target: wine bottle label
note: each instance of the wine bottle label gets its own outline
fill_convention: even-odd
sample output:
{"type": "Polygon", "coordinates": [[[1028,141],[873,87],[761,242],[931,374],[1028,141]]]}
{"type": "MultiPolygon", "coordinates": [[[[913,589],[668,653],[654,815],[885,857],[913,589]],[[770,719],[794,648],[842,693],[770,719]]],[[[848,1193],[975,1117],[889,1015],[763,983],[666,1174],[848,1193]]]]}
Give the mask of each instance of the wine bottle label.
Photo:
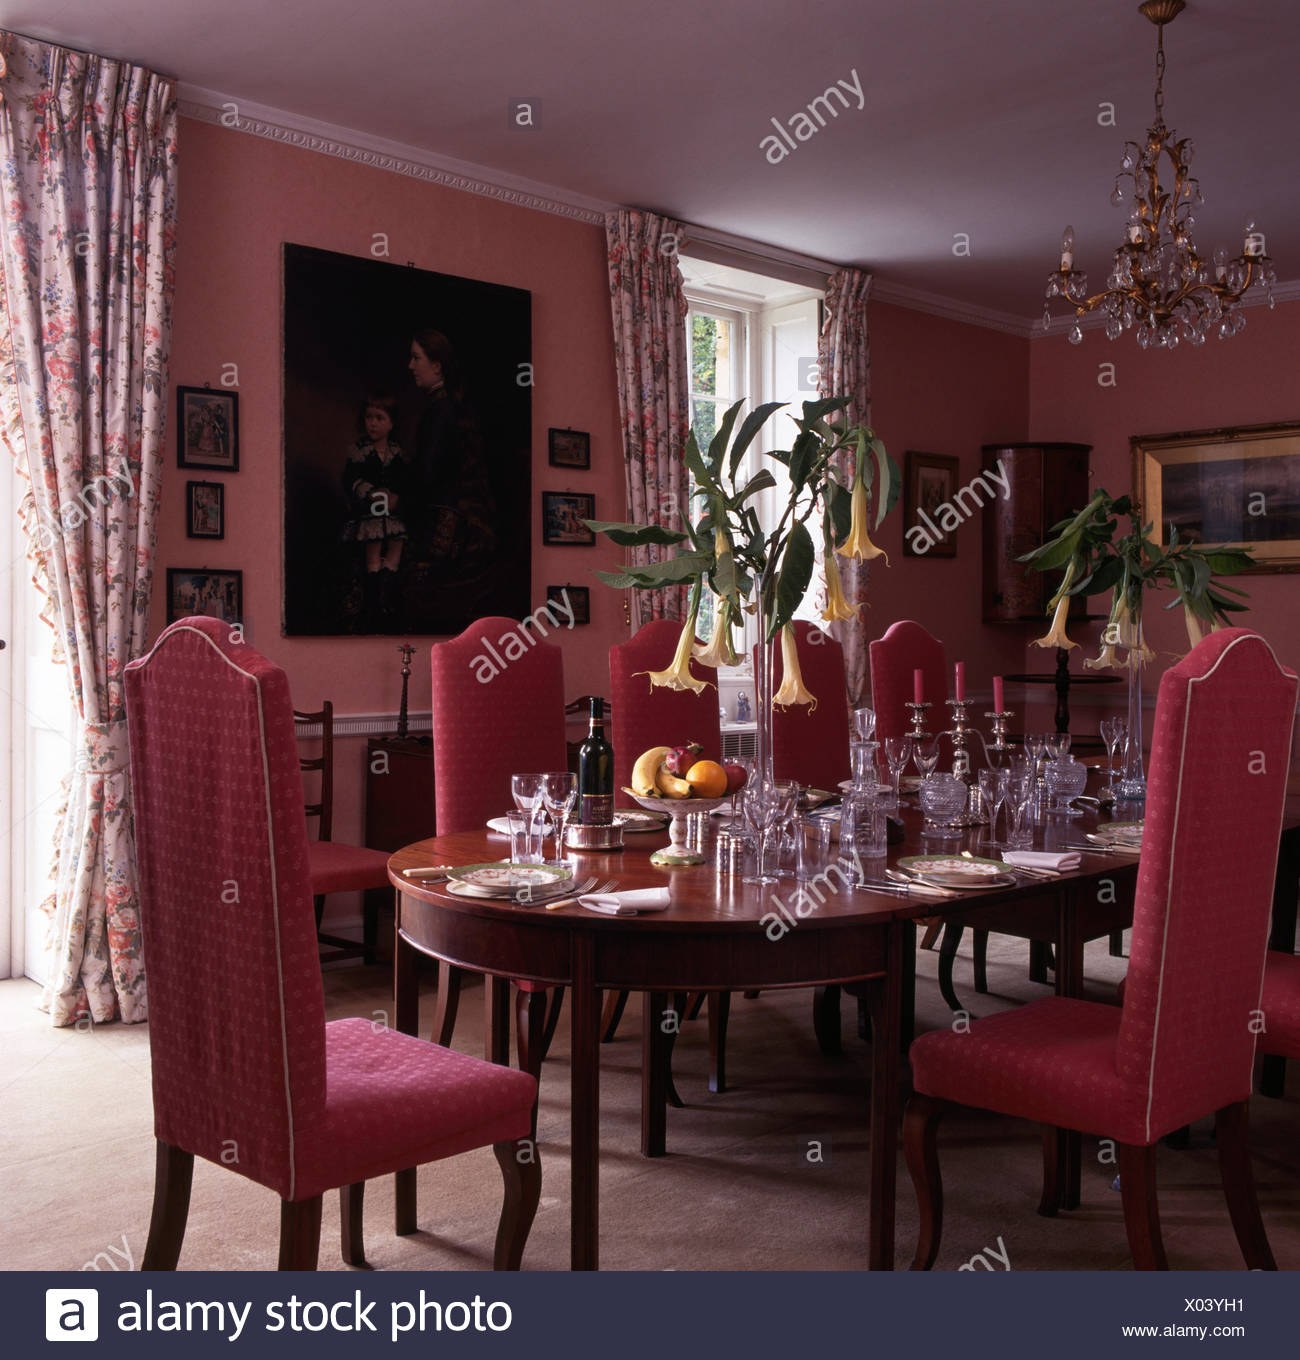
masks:
{"type": "Polygon", "coordinates": [[[584,794],[580,795],[579,821],[585,825],[610,825],[613,821],[614,800],[613,795],[584,794]]]}

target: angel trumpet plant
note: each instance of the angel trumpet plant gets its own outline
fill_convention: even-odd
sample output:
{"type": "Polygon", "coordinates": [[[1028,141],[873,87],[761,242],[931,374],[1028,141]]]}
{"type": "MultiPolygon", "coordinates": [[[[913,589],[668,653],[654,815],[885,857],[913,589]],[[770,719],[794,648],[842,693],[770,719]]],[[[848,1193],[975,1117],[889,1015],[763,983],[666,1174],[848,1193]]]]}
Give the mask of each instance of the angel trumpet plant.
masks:
{"type": "Polygon", "coordinates": [[[676,691],[690,690],[698,694],[711,686],[709,682],[692,674],[690,664],[695,643],[695,629],[698,616],[700,588],[698,582],[692,592],[689,616],[683,627],[672,662],[666,670],[642,672],[636,674],[648,674],[652,687],[662,687],[676,691]]]}
{"type": "Polygon", "coordinates": [[[712,634],[706,647],[696,644],[693,651],[694,658],[702,664],[713,668],[736,665],[739,658],[732,641],[733,607],[731,600],[723,597],[716,610],[712,634]]]}
{"type": "Polygon", "coordinates": [[[810,705],[810,711],[815,710],[818,701],[803,683],[798,658],[795,632],[792,626],[783,627],[781,641],[783,673],[782,683],[772,701],[775,706],[810,705]]]}
{"type": "Polygon", "coordinates": [[[826,622],[844,621],[854,618],[859,610],[847,602],[843,592],[842,580],[834,552],[828,543],[824,556],[824,565],[827,593],[827,607],[820,612],[820,618],[826,622]]]}
{"type": "Polygon", "coordinates": [[[1066,621],[1071,599],[1069,591],[1077,570],[1075,562],[1072,558],[1061,584],[1054,598],[1055,607],[1050,629],[1044,636],[1033,640],[1032,645],[1047,648],[1073,648],[1079,645],[1068,637],[1066,630],[1066,621]]]}
{"type": "Polygon", "coordinates": [[[888,566],[888,555],[870,540],[868,529],[868,500],[864,477],[864,470],[866,459],[866,437],[860,435],[851,498],[851,527],[847,537],[837,550],[840,555],[859,560],[870,560],[883,555],[888,566]]]}

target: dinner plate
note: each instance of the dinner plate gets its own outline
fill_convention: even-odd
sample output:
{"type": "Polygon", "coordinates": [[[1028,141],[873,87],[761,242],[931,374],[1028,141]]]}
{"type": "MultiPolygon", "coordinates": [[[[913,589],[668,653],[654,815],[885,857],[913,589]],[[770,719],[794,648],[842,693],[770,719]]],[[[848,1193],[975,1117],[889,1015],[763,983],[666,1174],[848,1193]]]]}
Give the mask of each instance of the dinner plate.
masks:
{"type": "MultiPolygon", "coordinates": [[[[483,901],[513,902],[522,890],[518,889],[506,894],[479,889],[470,884],[449,880],[441,885],[448,893],[460,897],[483,901]]],[[[573,889],[573,882],[567,878],[555,886],[548,885],[534,889],[529,897],[529,904],[538,903],[554,898],[560,898],[573,889]]]]}
{"type": "Polygon", "coordinates": [[[537,864],[524,864],[497,861],[456,867],[448,870],[448,884],[464,884],[480,896],[509,897],[526,888],[543,890],[550,887],[560,886],[573,878],[572,868],[537,864]]]}
{"type": "Polygon", "coordinates": [[[621,825],[625,834],[637,834],[661,832],[670,819],[669,815],[635,809],[614,809],[614,821],[621,825]]]}
{"type": "Polygon", "coordinates": [[[1137,821],[1135,822],[1113,822],[1100,824],[1093,833],[1096,837],[1122,845],[1140,846],[1145,822],[1137,821]]]}
{"type": "Polygon", "coordinates": [[[903,857],[898,862],[899,867],[916,874],[924,880],[937,886],[952,888],[977,889],[1009,886],[1016,881],[1002,861],[935,854],[903,857]]]}

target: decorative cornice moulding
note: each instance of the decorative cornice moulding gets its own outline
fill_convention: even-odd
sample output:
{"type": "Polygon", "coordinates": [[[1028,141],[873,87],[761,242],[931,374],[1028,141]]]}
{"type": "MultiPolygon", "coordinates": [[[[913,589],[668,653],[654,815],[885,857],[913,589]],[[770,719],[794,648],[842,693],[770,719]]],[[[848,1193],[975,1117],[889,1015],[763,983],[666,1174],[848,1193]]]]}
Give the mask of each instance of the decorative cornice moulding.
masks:
{"type": "MultiPolygon", "coordinates": [[[[355,163],[601,227],[606,212],[622,205],[594,199],[522,177],[237,98],[181,82],[177,88],[181,116],[355,163]]],[[[873,271],[871,299],[1028,339],[1050,338],[1066,333],[1072,318],[1058,317],[1046,331],[1038,321],[929,292],[893,281],[873,271]]],[[[766,262],[775,276],[805,282],[815,275],[822,281],[842,265],[685,221],[688,252],[691,242],[712,245],[748,258],[757,271],[766,262]]],[[[1277,284],[1273,292],[1278,302],[1300,299],[1300,279],[1277,284]]],[[[1093,314],[1080,322],[1085,330],[1100,326],[1103,319],[1093,314]]],[[[1262,298],[1250,297],[1246,305],[1258,305],[1262,298]]]]}

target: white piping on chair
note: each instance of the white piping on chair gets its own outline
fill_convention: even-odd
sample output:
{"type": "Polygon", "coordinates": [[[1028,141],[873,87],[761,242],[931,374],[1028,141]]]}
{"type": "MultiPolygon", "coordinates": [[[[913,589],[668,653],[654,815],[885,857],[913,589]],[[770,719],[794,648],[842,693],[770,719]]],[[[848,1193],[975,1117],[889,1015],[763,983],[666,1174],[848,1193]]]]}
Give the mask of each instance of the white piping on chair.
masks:
{"type": "Polygon", "coordinates": [[[263,772],[268,841],[270,848],[270,867],[281,1035],[285,1101],[289,1135],[289,1200],[293,1201],[296,1185],[295,1127],[288,1058],[287,1026],[283,979],[279,903],[272,807],[270,797],[270,780],[261,686],[258,677],[240,667],[227,656],[205,632],[190,625],[172,628],[145,656],[129,664],[128,669],[142,669],[165,641],[182,632],[191,633],[205,641],[224,663],[253,682],[257,698],[259,733],[263,772]]]}
{"type": "MultiPolygon", "coordinates": [[[[1179,777],[1171,840],[1171,858],[1168,868],[1164,927],[1162,935],[1156,1008],[1153,1027],[1151,1055],[1148,1079],[1148,1094],[1144,1125],[1145,1136],[1149,1141],[1151,1134],[1151,1111],[1154,1095],[1154,1077],[1160,1021],[1174,870],[1173,847],[1177,845],[1187,730],[1191,705],[1191,687],[1210,678],[1231,650],[1240,643],[1258,640],[1267,648],[1280,674],[1296,683],[1296,676],[1282,666],[1270,644],[1259,634],[1251,633],[1235,639],[1222,651],[1212,667],[1204,675],[1193,677],[1187,682],[1188,700],[1184,713],[1184,724],[1178,765],[1179,777]]],[[[1285,804],[1279,812],[1278,833],[1279,841],[1285,814],[1285,804]]],[[[1292,732],[1295,720],[1295,686],[1293,683],[1292,718],[1292,732]]],[[[1264,957],[1261,963],[1259,994],[1262,998],[1264,957]]]]}

